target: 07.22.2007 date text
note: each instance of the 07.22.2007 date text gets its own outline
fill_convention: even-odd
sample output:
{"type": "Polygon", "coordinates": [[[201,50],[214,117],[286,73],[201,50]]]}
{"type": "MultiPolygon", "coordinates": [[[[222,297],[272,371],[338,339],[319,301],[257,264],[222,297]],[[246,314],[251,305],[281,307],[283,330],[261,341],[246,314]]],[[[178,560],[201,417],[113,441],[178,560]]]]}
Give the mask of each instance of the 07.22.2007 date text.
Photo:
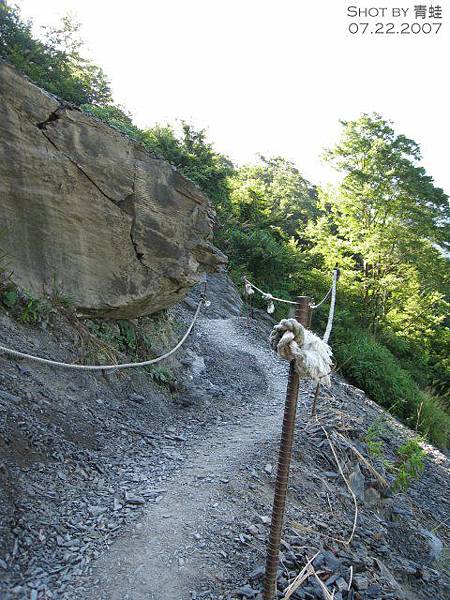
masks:
{"type": "Polygon", "coordinates": [[[417,23],[419,22],[394,24],[395,23],[374,23],[374,24],[367,22],[351,22],[348,27],[348,31],[352,34],[433,34],[431,33],[437,34],[442,26],[442,22],[433,22],[417,23]]]}

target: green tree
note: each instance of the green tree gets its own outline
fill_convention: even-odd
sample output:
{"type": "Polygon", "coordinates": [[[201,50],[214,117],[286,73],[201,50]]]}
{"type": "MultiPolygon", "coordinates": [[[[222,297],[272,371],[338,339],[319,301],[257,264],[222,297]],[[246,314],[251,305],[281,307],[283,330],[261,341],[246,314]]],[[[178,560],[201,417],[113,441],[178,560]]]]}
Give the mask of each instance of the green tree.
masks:
{"type": "Polygon", "coordinates": [[[321,216],[308,230],[317,252],[329,268],[338,263],[342,268],[341,285],[354,295],[359,305],[355,314],[359,314],[363,325],[373,333],[380,334],[390,331],[412,343],[418,355],[422,355],[424,362],[439,363],[445,369],[442,351],[449,339],[448,321],[449,263],[448,255],[450,214],[447,196],[419,164],[421,151],[416,143],[402,135],[396,135],[391,123],[376,115],[364,115],[355,121],[343,122],[343,135],[339,145],[326,153],[326,157],[341,173],[342,178],[338,187],[322,190],[320,196],[321,216]]]}
{"type": "Polygon", "coordinates": [[[299,171],[293,163],[281,157],[266,158],[260,155],[258,164],[244,166],[240,168],[230,182],[230,195],[236,220],[242,227],[258,227],[278,229],[280,233],[288,239],[292,237],[298,240],[302,240],[303,230],[307,222],[315,217],[317,213],[317,197],[315,188],[304,179],[299,171]]]}
{"type": "Polygon", "coordinates": [[[44,29],[44,40],[38,39],[32,34],[32,21],[23,21],[18,7],[10,7],[0,2],[0,56],[10,62],[40,86],[61,98],[77,105],[88,103],[99,105],[110,103],[112,99],[109,81],[102,69],[81,55],[82,43],[79,36],[80,24],[68,17],[63,17],[60,27],[44,29]]]}
{"type": "Polygon", "coordinates": [[[211,199],[221,219],[226,219],[229,207],[229,194],[228,179],[234,172],[234,165],[226,156],[217,152],[211,143],[207,141],[207,135],[204,129],[197,129],[187,122],[181,121],[178,136],[173,127],[169,125],[164,126],[158,125],[144,131],[144,143],[148,149],[163,157],[174,165],[185,175],[194,181],[211,199]]]}

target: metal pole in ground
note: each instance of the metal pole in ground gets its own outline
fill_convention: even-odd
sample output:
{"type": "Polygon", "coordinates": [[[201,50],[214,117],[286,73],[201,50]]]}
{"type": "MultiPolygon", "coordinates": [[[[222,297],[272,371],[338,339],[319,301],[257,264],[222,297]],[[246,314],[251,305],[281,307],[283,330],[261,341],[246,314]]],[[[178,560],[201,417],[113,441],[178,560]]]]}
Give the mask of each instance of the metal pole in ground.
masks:
{"type": "MultiPolygon", "coordinates": [[[[291,361],[290,366],[280,444],[271,523],[267,552],[263,600],[272,600],[276,594],[276,585],[279,560],[279,552],[286,500],[293,441],[299,385],[299,376],[295,368],[295,361],[291,361]]],[[[296,298],[295,319],[307,328],[310,320],[310,297],[300,296],[296,298]]]]}

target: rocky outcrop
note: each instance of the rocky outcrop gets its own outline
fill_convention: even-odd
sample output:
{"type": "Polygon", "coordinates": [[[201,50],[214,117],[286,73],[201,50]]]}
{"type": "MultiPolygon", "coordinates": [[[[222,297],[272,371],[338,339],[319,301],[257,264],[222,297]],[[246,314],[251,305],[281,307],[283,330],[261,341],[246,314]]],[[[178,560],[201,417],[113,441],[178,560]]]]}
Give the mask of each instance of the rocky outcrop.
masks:
{"type": "Polygon", "coordinates": [[[221,267],[214,273],[208,274],[205,281],[206,289],[203,285],[194,287],[185,299],[185,303],[190,309],[195,310],[201,295],[205,291],[210,304],[202,309],[202,314],[208,318],[213,319],[223,319],[241,315],[243,311],[243,303],[238,290],[228,275],[225,268],[221,267]]]}
{"type": "Polygon", "coordinates": [[[193,284],[200,280],[205,270],[214,271],[216,267],[226,262],[226,257],[211,244],[212,225],[214,214],[207,198],[197,187],[164,161],[151,156],[142,146],[73,107],[65,105],[33,84],[5,62],[0,62],[0,224],[1,234],[0,245],[7,255],[7,261],[15,282],[38,296],[56,284],[74,300],[81,313],[120,318],[130,318],[158,311],[181,300],[193,284]]]}

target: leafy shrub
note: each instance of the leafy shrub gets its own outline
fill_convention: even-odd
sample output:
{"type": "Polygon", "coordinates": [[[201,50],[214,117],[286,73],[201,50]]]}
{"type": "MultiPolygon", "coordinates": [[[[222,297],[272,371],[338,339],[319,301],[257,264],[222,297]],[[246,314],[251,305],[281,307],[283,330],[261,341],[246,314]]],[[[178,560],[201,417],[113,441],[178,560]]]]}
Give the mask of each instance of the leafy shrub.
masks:
{"type": "Polygon", "coordinates": [[[2,295],[2,301],[6,308],[12,309],[15,307],[19,300],[19,295],[16,289],[12,288],[6,288],[2,295]]]}
{"type": "Polygon", "coordinates": [[[397,462],[391,467],[395,474],[395,479],[392,486],[393,491],[406,491],[409,487],[411,481],[418,478],[425,468],[424,463],[425,452],[421,447],[418,441],[414,439],[406,442],[396,450],[397,462]]]}
{"type": "Polygon", "coordinates": [[[368,429],[365,438],[369,454],[381,462],[387,470],[396,476],[392,484],[392,489],[394,492],[405,491],[409,488],[411,481],[418,478],[424,470],[424,462],[425,452],[420,445],[420,440],[416,439],[408,440],[396,449],[396,460],[394,464],[386,459],[384,448],[384,443],[380,437],[384,429],[381,420],[376,420],[368,429]]]}
{"type": "Polygon", "coordinates": [[[365,438],[369,454],[372,457],[382,461],[383,462],[385,458],[384,453],[384,444],[380,437],[383,429],[380,421],[376,420],[368,429],[365,438]]]}
{"type": "Polygon", "coordinates": [[[357,329],[350,330],[338,328],[335,332],[334,352],[346,376],[354,383],[363,389],[373,400],[399,417],[409,426],[417,429],[434,443],[444,447],[448,445],[450,428],[450,417],[436,399],[420,390],[409,373],[402,368],[392,353],[363,330],[357,329]]]}
{"type": "Polygon", "coordinates": [[[104,106],[100,106],[89,104],[83,104],[80,108],[86,113],[95,117],[129,137],[138,141],[144,141],[144,132],[132,123],[132,119],[121,107],[113,105],[104,106]]]}
{"type": "Polygon", "coordinates": [[[160,366],[155,366],[151,365],[145,368],[146,371],[149,375],[152,380],[159,385],[169,387],[173,391],[176,387],[176,383],[172,372],[169,368],[160,366]]]}

